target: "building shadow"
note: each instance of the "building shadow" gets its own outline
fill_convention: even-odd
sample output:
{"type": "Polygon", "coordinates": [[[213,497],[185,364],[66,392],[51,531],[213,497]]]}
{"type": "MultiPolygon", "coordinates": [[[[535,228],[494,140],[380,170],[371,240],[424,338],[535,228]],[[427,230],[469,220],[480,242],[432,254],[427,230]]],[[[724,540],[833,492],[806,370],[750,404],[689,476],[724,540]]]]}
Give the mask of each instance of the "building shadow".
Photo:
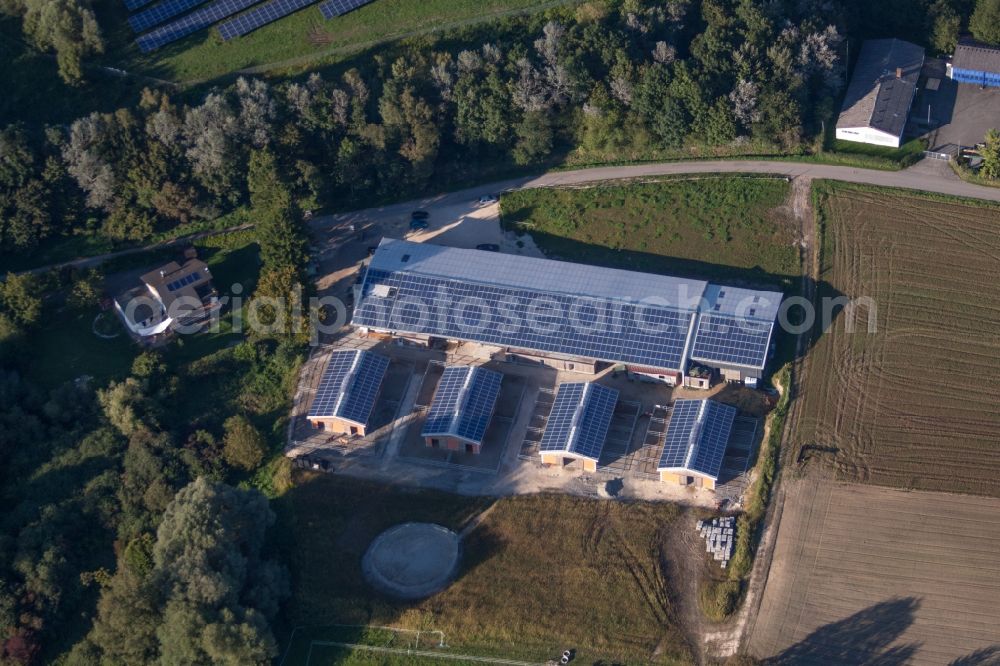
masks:
{"type": "Polygon", "coordinates": [[[860,666],[901,666],[909,662],[920,647],[921,643],[894,644],[913,622],[921,601],[913,597],[892,599],[879,603],[842,620],[825,625],[815,630],[803,640],[764,662],[769,665],[796,666],[820,665],[825,666],[843,665],[860,666]]]}

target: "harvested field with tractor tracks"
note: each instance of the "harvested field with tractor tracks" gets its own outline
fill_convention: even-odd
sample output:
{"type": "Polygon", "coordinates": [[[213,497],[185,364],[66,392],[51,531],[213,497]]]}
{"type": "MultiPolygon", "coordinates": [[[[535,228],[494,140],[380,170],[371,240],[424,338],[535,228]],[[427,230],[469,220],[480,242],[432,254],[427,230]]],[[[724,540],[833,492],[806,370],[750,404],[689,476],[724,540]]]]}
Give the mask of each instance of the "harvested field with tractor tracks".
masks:
{"type": "Polygon", "coordinates": [[[990,204],[830,182],[815,183],[822,242],[819,296],[869,300],[855,309],[853,318],[844,309],[818,338],[809,353],[800,415],[793,435],[796,459],[835,468],[837,479],[885,486],[1000,496],[1000,295],[995,277],[1000,269],[1000,207],[990,204]],[[869,314],[878,329],[868,332],[869,314]],[[851,319],[856,325],[854,333],[847,332],[851,319]]]}
{"type": "Polygon", "coordinates": [[[776,546],[758,616],[749,637],[749,652],[772,663],[801,666],[815,664],[988,664],[1000,656],[1000,608],[995,601],[1000,595],[1000,499],[901,490],[803,479],[784,483],[785,503],[776,546]]]}

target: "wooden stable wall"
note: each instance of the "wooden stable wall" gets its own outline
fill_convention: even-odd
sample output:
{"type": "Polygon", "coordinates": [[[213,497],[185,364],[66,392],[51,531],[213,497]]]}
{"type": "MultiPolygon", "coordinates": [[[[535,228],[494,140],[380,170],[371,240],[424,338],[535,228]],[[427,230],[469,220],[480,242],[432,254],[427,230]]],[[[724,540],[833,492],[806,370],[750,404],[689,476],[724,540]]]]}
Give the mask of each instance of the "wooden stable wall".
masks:
{"type": "Polygon", "coordinates": [[[578,459],[582,463],[583,471],[591,473],[595,473],[597,468],[597,461],[584,458],[578,458],[574,456],[567,456],[558,452],[553,453],[541,453],[541,461],[543,465],[554,465],[563,466],[578,459]]]}
{"type": "Polygon", "coordinates": [[[453,451],[468,452],[477,455],[481,453],[481,444],[472,443],[458,438],[450,437],[425,437],[425,446],[432,448],[440,448],[453,451]],[[471,447],[471,451],[467,451],[467,446],[471,447]]]}
{"type": "Polygon", "coordinates": [[[310,419],[310,423],[313,427],[333,435],[342,434],[362,436],[366,436],[366,427],[353,422],[349,422],[338,418],[316,418],[310,419]]]}
{"type": "Polygon", "coordinates": [[[684,473],[665,471],[660,471],[660,482],[665,483],[679,485],[692,485],[706,489],[715,490],[715,480],[698,475],[692,475],[684,473]]]}

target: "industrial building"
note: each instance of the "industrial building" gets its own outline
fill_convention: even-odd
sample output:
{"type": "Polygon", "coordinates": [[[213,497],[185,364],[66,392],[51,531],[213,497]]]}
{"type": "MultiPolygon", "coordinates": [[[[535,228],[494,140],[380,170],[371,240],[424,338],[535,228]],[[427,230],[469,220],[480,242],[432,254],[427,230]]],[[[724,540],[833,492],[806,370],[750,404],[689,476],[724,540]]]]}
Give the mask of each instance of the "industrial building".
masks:
{"type": "Polygon", "coordinates": [[[901,145],[909,114],[915,95],[924,60],[924,49],[909,42],[896,39],[876,39],[863,42],[836,126],[836,139],[897,148],[901,145]]]}
{"type": "Polygon", "coordinates": [[[953,58],[946,66],[947,76],[952,79],[961,83],[973,84],[985,87],[1000,87],[1000,47],[988,45],[968,39],[962,39],[957,46],[953,58]]]}
{"type": "Polygon", "coordinates": [[[313,427],[335,434],[345,434],[355,436],[366,436],[371,415],[389,365],[389,358],[368,351],[356,350],[333,351],[326,366],[319,386],[306,418],[313,427]]]}
{"type": "Polygon", "coordinates": [[[590,382],[572,382],[559,385],[539,448],[541,462],[546,465],[561,465],[574,460],[580,460],[585,472],[595,472],[607,435],[619,393],[619,391],[590,382]]]}
{"type": "Polygon", "coordinates": [[[667,429],[664,446],[657,469],[662,482],[685,485],[693,485],[698,488],[715,489],[737,412],[736,408],[711,400],[698,400],[680,399],[674,403],[667,429]]]}
{"type": "Polygon", "coordinates": [[[365,332],[405,338],[423,344],[435,344],[440,340],[474,342],[493,348],[493,358],[544,364],[563,370],[592,373],[612,365],[624,365],[629,372],[661,382],[707,388],[713,375],[754,386],[762,375],[769,355],[782,294],[714,285],[702,281],[475,250],[469,250],[383,238],[356,289],[353,325],[365,332]]]}
{"type": "Polygon", "coordinates": [[[427,446],[469,453],[478,455],[481,451],[484,436],[493,417],[503,378],[502,374],[482,367],[458,366],[447,366],[443,372],[421,433],[427,446]]]}

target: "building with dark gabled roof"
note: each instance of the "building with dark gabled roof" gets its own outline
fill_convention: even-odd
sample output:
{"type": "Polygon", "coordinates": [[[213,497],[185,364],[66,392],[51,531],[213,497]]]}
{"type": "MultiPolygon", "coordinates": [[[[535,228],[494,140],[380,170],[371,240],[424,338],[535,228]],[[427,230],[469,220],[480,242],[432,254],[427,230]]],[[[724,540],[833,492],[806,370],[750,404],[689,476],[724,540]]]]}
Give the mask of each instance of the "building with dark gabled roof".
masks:
{"type": "Polygon", "coordinates": [[[667,428],[664,446],[657,468],[662,482],[686,485],[692,484],[698,487],[714,489],[717,482],[737,411],[734,407],[711,400],[698,400],[680,399],[674,402],[667,428]]]}
{"type": "Polygon", "coordinates": [[[502,374],[482,367],[458,366],[447,366],[441,377],[421,433],[427,446],[435,448],[445,448],[475,454],[480,454],[484,437],[494,413],[502,382],[502,374]]]}
{"type": "Polygon", "coordinates": [[[541,462],[546,465],[558,465],[574,460],[581,460],[585,472],[595,472],[605,442],[619,394],[617,390],[589,382],[560,383],[540,444],[541,462]]]}
{"type": "Polygon", "coordinates": [[[389,359],[376,353],[360,350],[341,350],[332,353],[323,373],[318,389],[308,412],[307,419],[313,427],[336,434],[365,436],[369,427],[370,419],[389,365],[389,359]]]}
{"type": "Polygon", "coordinates": [[[955,81],[987,87],[1000,87],[1000,46],[992,46],[964,38],[959,41],[952,59],[946,66],[947,76],[955,81]]]}
{"type": "Polygon", "coordinates": [[[897,148],[901,145],[911,106],[913,102],[924,60],[924,49],[918,46],[898,39],[878,39],[864,41],[853,72],[836,126],[836,139],[866,143],[897,148]]]}

